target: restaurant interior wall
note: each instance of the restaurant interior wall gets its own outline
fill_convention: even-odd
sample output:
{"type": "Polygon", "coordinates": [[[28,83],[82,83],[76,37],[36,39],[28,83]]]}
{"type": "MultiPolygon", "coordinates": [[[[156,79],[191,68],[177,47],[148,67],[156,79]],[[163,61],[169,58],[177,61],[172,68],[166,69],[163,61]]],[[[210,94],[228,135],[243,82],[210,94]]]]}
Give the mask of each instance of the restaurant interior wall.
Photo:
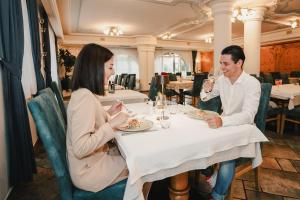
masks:
{"type": "MultiPolygon", "coordinates": [[[[300,71],[300,57],[299,59],[300,51],[300,40],[295,42],[291,42],[275,44],[267,45],[261,47],[261,65],[260,72],[266,72],[279,71],[283,72],[300,71]]],[[[208,72],[213,65],[213,51],[207,52],[201,52],[201,71],[208,72]]],[[[247,60],[247,54],[246,57],[247,60]]]]}

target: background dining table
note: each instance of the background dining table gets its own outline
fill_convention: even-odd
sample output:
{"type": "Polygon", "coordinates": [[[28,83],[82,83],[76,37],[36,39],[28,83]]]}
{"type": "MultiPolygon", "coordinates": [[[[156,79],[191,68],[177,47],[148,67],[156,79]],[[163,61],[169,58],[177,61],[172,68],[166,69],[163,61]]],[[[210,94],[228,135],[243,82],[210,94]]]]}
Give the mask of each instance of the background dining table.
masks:
{"type": "Polygon", "coordinates": [[[252,163],[253,167],[258,166],[262,161],[260,142],[265,142],[269,140],[259,130],[256,126],[248,124],[238,126],[224,127],[216,129],[210,129],[205,121],[191,118],[187,114],[193,109],[191,106],[177,105],[172,105],[174,114],[170,114],[170,127],[165,129],[161,128],[154,108],[150,104],[144,103],[133,103],[126,106],[138,115],[134,118],[141,119],[147,119],[154,122],[154,126],[150,130],[137,132],[133,134],[124,134],[120,131],[116,133],[116,139],[122,154],[126,160],[129,171],[129,175],[123,200],[144,199],[142,191],[144,182],[150,182],[163,179],[167,177],[172,177],[171,180],[176,181],[176,177],[181,176],[181,182],[185,184],[182,190],[182,183],[179,191],[176,187],[177,183],[170,186],[169,195],[174,199],[188,199],[189,191],[187,171],[198,169],[203,169],[213,164],[242,157],[253,158],[252,163]]]}

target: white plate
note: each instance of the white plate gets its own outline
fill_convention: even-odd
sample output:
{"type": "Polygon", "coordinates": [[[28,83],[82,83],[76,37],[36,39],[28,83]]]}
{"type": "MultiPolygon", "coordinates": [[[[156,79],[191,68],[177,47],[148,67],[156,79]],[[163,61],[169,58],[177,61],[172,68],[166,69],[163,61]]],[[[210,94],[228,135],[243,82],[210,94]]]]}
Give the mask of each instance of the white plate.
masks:
{"type": "Polygon", "coordinates": [[[137,119],[139,122],[139,126],[137,127],[132,128],[128,128],[128,123],[124,126],[118,128],[119,130],[127,132],[135,132],[144,131],[149,129],[153,127],[153,122],[149,120],[143,119],[137,119]]]}
{"type": "Polygon", "coordinates": [[[215,116],[219,116],[219,114],[213,111],[205,110],[201,110],[197,109],[199,110],[194,110],[187,112],[187,116],[189,116],[191,118],[195,119],[204,120],[204,116],[207,115],[215,116]],[[200,114],[200,112],[203,112],[203,115],[200,114]]]}

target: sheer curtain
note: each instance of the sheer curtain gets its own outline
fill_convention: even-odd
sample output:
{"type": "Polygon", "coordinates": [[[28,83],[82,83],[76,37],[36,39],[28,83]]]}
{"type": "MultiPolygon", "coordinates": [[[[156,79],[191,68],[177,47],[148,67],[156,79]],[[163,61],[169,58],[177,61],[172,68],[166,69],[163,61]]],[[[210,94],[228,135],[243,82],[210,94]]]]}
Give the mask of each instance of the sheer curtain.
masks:
{"type": "Polygon", "coordinates": [[[26,0],[21,0],[22,6],[23,19],[24,33],[24,51],[22,69],[22,87],[23,85],[24,94],[26,99],[31,98],[32,94],[36,94],[37,90],[36,78],[35,73],[34,64],[32,56],[32,50],[30,33],[28,16],[28,12],[26,2],[26,0]]]}
{"type": "Polygon", "coordinates": [[[136,77],[138,80],[139,76],[139,71],[137,55],[137,50],[135,49],[120,49],[113,48],[109,49],[114,53],[114,65],[116,73],[117,74],[125,73],[130,74],[136,74],[136,77]]]}
{"type": "Polygon", "coordinates": [[[52,81],[54,81],[58,83],[59,84],[57,65],[57,59],[56,50],[56,46],[55,35],[53,29],[49,23],[49,35],[50,47],[51,69],[51,73],[52,81]]]}

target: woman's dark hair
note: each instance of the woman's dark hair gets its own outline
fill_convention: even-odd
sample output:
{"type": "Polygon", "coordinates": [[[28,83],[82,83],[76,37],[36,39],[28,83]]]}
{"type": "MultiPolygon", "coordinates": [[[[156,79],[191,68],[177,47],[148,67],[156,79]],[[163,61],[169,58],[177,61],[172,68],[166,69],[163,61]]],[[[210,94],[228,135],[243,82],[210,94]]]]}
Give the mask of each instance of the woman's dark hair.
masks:
{"type": "Polygon", "coordinates": [[[243,62],[242,65],[243,66],[245,59],[245,55],[242,48],[240,46],[236,45],[232,45],[230,46],[229,46],[223,49],[221,53],[222,55],[227,54],[231,55],[232,61],[233,59],[234,63],[236,63],[240,60],[244,61],[243,62]]]}
{"type": "Polygon", "coordinates": [[[91,43],[84,46],[80,52],[76,60],[72,80],[72,90],[74,91],[80,88],[86,88],[92,92],[98,95],[104,95],[104,78],[105,70],[104,66],[105,62],[106,62],[112,58],[113,54],[110,50],[106,48],[96,44],[91,43]]]}

